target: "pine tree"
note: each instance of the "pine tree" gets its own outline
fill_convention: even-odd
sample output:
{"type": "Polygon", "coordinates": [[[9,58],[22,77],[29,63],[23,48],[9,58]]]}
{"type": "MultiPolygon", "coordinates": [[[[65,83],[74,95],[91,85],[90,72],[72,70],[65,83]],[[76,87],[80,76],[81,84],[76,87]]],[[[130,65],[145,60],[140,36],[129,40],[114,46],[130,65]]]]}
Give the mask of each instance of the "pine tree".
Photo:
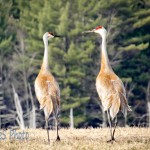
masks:
{"type": "MultiPolygon", "coordinates": [[[[122,76],[125,82],[128,83],[127,90],[128,91],[130,85],[134,84],[136,85],[132,92],[132,94],[130,97],[131,106],[133,106],[133,114],[130,114],[132,119],[135,117],[135,114],[140,117],[142,113],[144,116],[147,112],[146,111],[146,97],[147,85],[149,81],[149,74],[150,72],[148,68],[150,67],[148,62],[150,55],[149,51],[150,45],[149,40],[148,27],[150,23],[149,18],[149,10],[150,2],[148,1],[141,0],[137,1],[129,1],[125,3],[128,4],[129,8],[125,8],[123,9],[126,14],[127,15],[120,14],[119,17],[122,21],[124,18],[124,21],[120,22],[120,27],[124,27],[120,33],[120,37],[117,37],[116,40],[119,41],[120,45],[118,48],[119,50],[123,50],[123,60],[117,69],[120,76],[122,76]],[[134,106],[136,108],[140,103],[141,107],[134,110],[134,106]]],[[[144,117],[142,121],[146,123],[146,117],[144,117]]],[[[138,120],[135,120],[134,124],[138,124],[138,120]]]]}
{"type": "Polygon", "coordinates": [[[8,85],[7,80],[7,76],[6,71],[8,67],[7,61],[6,57],[9,57],[9,55],[11,52],[11,45],[12,37],[10,33],[11,33],[9,29],[9,12],[11,11],[11,7],[12,5],[11,1],[0,1],[0,11],[1,9],[0,18],[0,27],[1,25],[0,32],[0,128],[6,124],[4,123],[8,123],[8,120],[12,118],[12,116],[8,115],[7,106],[6,95],[8,94],[5,91],[6,85],[8,85]]]}
{"type": "MultiPolygon", "coordinates": [[[[18,69],[20,68],[22,72],[23,66],[21,65],[25,65],[26,80],[27,81],[32,83],[31,85],[33,88],[33,84],[39,70],[43,58],[44,48],[42,38],[43,34],[48,31],[56,33],[55,32],[55,28],[58,20],[53,18],[60,18],[58,17],[57,17],[58,11],[56,11],[57,4],[60,5],[57,1],[55,6],[51,1],[38,2],[32,1],[28,3],[27,3],[23,1],[20,1],[19,5],[20,5],[20,23],[19,27],[21,27],[21,32],[23,33],[24,37],[25,50],[24,50],[26,55],[22,57],[25,63],[19,63],[18,69]],[[48,12],[53,12],[49,14],[48,13],[48,12]],[[33,19],[30,21],[31,17],[33,19]]],[[[42,123],[45,117],[39,117],[36,114],[38,120],[41,118],[44,118],[40,120],[42,123]]],[[[50,47],[54,47],[53,46],[53,42],[50,41],[50,47]]],[[[50,68],[52,71],[52,73],[56,73],[53,71],[53,66],[52,68],[50,63],[50,68]]],[[[14,62],[17,62],[21,61],[16,59],[14,62]]],[[[55,48],[54,51],[57,51],[58,48],[55,48]]],[[[37,124],[37,126],[42,126],[38,124],[37,124]]],[[[30,104],[32,104],[31,101],[30,99],[30,104]]],[[[56,67],[57,63],[56,65],[54,67],[56,67]]],[[[28,95],[29,97],[29,92],[28,95]]],[[[51,52],[51,48],[50,49],[51,52]]]]}
{"type": "MultiPolygon", "coordinates": [[[[146,114],[145,107],[146,103],[145,101],[146,89],[149,78],[149,66],[148,62],[149,54],[149,36],[148,31],[149,23],[149,1],[141,0],[130,0],[126,1],[114,0],[94,0],[90,1],[84,0],[80,1],[56,0],[55,3],[51,0],[39,1],[34,0],[30,1],[19,0],[15,0],[6,2],[2,1],[0,6],[1,10],[0,48],[3,61],[1,61],[3,68],[3,79],[4,103],[6,97],[11,104],[6,106],[11,110],[14,109],[12,104],[11,95],[12,91],[9,84],[14,83],[16,91],[19,95],[25,116],[32,116],[27,113],[27,108],[32,109],[31,104],[32,92],[34,100],[35,98],[33,85],[42,61],[44,50],[42,38],[43,34],[48,31],[62,35],[64,38],[54,38],[49,41],[49,64],[51,71],[59,83],[61,90],[61,124],[65,126],[69,126],[69,120],[70,108],[73,108],[73,111],[75,127],[92,126],[99,126],[99,124],[103,124],[105,119],[101,108],[101,104],[95,88],[95,79],[99,71],[100,65],[100,37],[90,34],[85,35],[81,32],[92,29],[99,25],[103,26],[108,30],[107,47],[110,61],[113,68],[117,74],[121,77],[127,86],[127,92],[132,85],[136,85],[129,97],[129,103],[135,107],[139,102],[142,106],[134,112],[138,114],[146,114]],[[31,87],[30,94],[29,92],[28,83],[30,83],[31,87]],[[137,63],[140,67],[137,67],[137,63]]],[[[37,127],[41,127],[44,117],[38,117],[42,115],[42,113],[38,113],[37,116],[38,121],[37,127]]],[[[135,114],[131,112],[129,120],[134,117],[135,114]]],[[[25,122],[27,123],[29,119],[25,118],[25,122]]]]}

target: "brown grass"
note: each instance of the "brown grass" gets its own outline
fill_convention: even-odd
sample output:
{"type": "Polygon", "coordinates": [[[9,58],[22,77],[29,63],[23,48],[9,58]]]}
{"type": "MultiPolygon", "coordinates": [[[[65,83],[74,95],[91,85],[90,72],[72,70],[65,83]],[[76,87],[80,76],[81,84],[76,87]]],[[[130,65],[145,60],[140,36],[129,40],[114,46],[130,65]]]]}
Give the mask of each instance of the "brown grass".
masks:
{"type": "MultiPolygon", "coordinates": [[[[27,140],[16,140],[18,139],[10,140],[9,137],[9,130],[4,132],[6,135],[6,139],[4,140],[0,140],[0,150],[49,150],[47,149],[54,150],[150,150],[150,128],[117,128],[116,133],[116,140],[113,144],[105,142],[110,138],[109,129],[107,128],[98,128],[96,129],[90,128],[88,129],[61,129],[60,132],[61,141],[59,142],[55,142],[56,135],[56,131],[50,131],[50,137],[51,141],[50,145],[47,141],[47,134],[45,130],[41,129],[32,129],[24,130],[29,133],[29,139],[27,140]]],[[[19,132],[18,129],[17,132],[19,132]]]]}

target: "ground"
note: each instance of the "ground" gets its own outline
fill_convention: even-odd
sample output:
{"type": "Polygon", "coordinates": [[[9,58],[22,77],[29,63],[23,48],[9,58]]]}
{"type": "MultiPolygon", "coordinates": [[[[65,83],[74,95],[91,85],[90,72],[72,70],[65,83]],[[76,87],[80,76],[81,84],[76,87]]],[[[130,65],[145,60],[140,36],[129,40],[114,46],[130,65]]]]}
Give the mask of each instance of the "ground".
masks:
{"type": "Polygon", "coordinates": [[[109,129],[107,128],[99,128],[93,129],[95,128],[81,129],[60,129],[60,136],[61,140],[62,141],[58,142],[55,141],[56,137],[56,133],[54,130],[50,132],[50,140],[51,138],[50,145],[47,141],[47,133],[45,130],[41,129],[25,129],[24,131],[20,130],[13,131],[11,130],[3,131],[5,130],[0,130],[0,150],[111,150],[150,150],[150,128],[120,128],[118,127],[116,131],[116,140],[113,144],[105,142],[110,139],[109,129]],[[10,139],[10,135],[11,137],[13,139],[10,139]]]}

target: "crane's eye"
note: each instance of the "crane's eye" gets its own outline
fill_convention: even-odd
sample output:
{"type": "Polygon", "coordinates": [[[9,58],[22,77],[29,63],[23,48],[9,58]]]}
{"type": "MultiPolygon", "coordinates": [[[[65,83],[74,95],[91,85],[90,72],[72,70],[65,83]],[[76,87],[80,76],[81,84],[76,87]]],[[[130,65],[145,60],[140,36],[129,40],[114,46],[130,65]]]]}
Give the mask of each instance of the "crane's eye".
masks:
{"type": "Polygon", "coordinates": [[[97,30],[102,28],[102,26],[99,26],[95,28],[97,30]]]}
{"type": "Polygon", "coordinates": [[[55,35],[51,32],[48,32],[48,36],[52,35],[53,36],[55,35]]]}

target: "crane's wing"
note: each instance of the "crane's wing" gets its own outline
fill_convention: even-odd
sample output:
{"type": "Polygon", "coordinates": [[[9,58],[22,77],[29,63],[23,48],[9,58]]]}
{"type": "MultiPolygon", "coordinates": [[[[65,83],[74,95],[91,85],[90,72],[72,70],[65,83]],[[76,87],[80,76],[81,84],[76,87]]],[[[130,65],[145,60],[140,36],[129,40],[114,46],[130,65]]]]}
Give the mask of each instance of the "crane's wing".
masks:
{"type": "Polygon", "coordinates": [[[106,78],[102,77],[104,78],[101,78],[97,79],[96,84],[96,88],[99,96],[102,102],[102,104],[104,108],[105,112],[109,107],[110,109],[110,107],[112,103],[112,96],[116,93],[113,86],[112,85],[111,81],[106,78]]]}
{"type": "Polygon", "coordinates": [[[60,91],[58,83],[55,81],[50,83],[49,81],[48,85],[48,89],[49,95],[53,105],[53,111],[56,117],[57,117],[60,107],[60,91]]]}
{"type": "Polygon", "coordinates": [[[110,109],[110,113],[112,120],[115,117],[119,110],[120,108],[125,115],[126,112],[126,108],[128,107],[126,98],[125,94],[125,90],[122,82],[116,75],[115,79],[112,80],[110,77],[108,78],[104,76],[101,76],[103,77],[97,79],[96,82],[96,88],[99,96],[102,102],[103,108],[104,106],[104,111],[110,109]],[[123,110],[124,108],[124,112],[123,110]]]}
{"type": "Polygon", "coordinates": [[[37,78],[36,82],[35,80],[35,90],[37,98],[40,104],[40,109],[44,108],[47,105],[51,105],[46,103],[51,103],[48,101],[52,101],[52,99],[55,100],[57,105],[60,105],[60,91],[58,83],[57,83],[53,77],[49,76],[40,76],[40,78],[37,78]]]}
{"type": "Polygon", "coordinates": [[[116,91],[116,94],[117,92],[121,103],[120,104],[120,109],[124,115],[125,117],[127,115],[127,111],[131,111],[131,110],[130,106],[129,106],[127,101],[125,88],[121,80],[118,78],[117,80],[113,81],[112,82],[113,85],[116,91]]]}

